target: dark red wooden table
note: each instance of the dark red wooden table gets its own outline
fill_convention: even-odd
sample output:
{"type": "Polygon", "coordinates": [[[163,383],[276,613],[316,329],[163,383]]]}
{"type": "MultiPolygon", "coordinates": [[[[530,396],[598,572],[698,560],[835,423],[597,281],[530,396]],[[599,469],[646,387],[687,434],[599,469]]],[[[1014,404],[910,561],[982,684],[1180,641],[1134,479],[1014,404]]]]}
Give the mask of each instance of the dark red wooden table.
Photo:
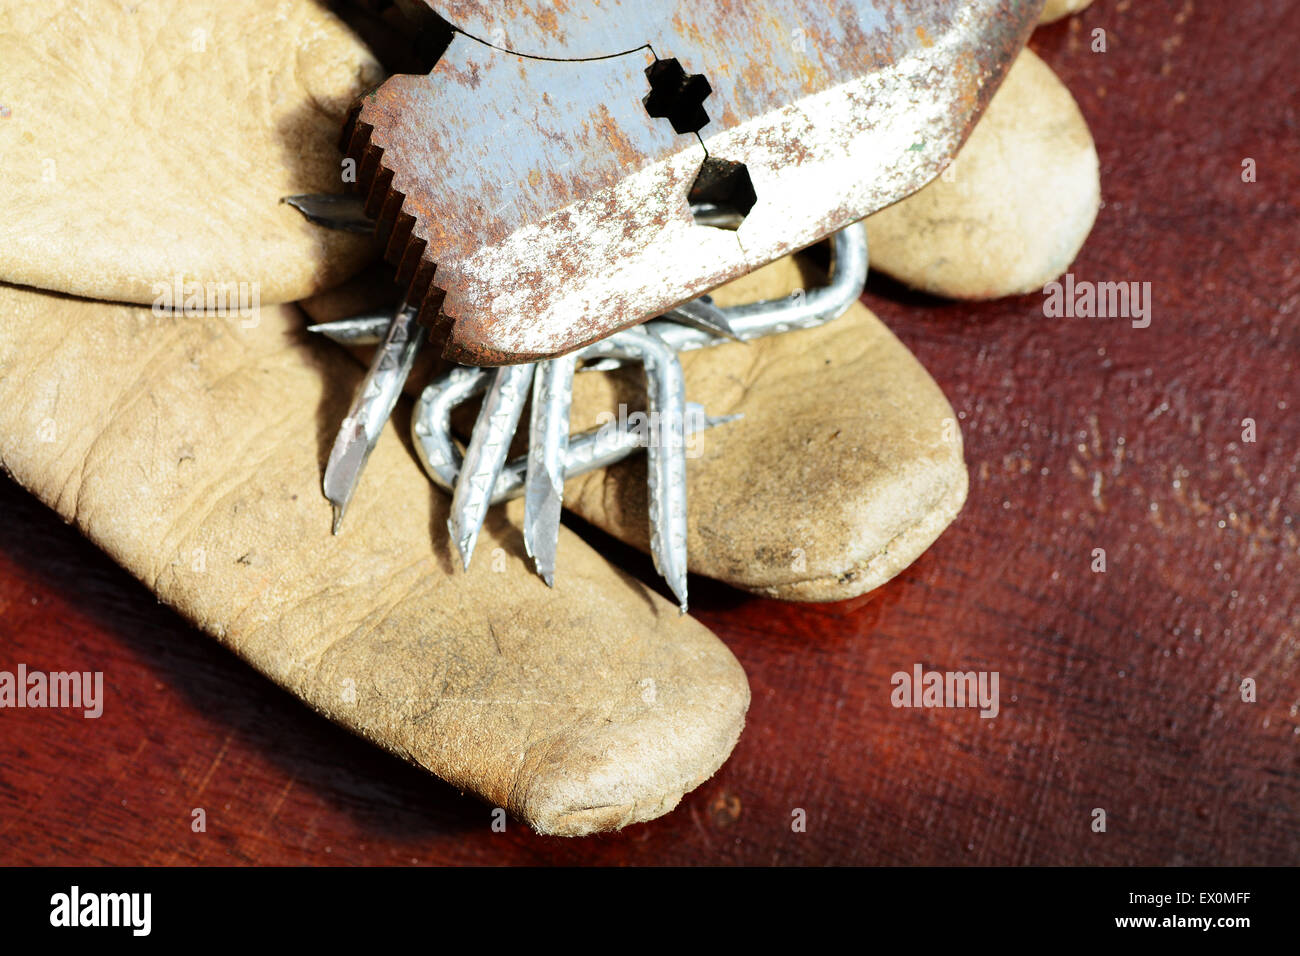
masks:
{"type": "MultiPolygon", "coordinates": [[[[936,302],[874,279],[867,299],[937,377],[961,416],[973,483],[962,517],[918,563],[876,595],[836,605],[804,606],[757,600],[704,581],[692,582],[693,611],[736,651],[755,695],[746,730],[731,761],[666,819],[585,841],[538,838],[517,824],[494,834],[488,808],[332,727],[199,634],[12,484],[0,483],[0,666],[105,671],[112,703],[98,722],[58,711],[0,711],[0,863],[844,863],[1139,864],[1294,863],[1300,856],[1299,388],[1300,4],[1101,0],[1080,18],[1040,30],[1032,44],[1069,84],[1093,127],[1101,155],[1105,209],[1073,272],[1090,281],[1151,281],[1155,313],[1146,330],[1117,319],[1044,319],[1040,295],[976,306],[936,302]],[[928,668],[999,671],[1003,713],[992,721],[965,710],[893,710],[889,675],[919,662],[928,668]],[[1108,53],[1090,52],[1091,30],[1107,30],[1108,53]],[[791,832],[792,809],[807,810],[807,833],[791,832]],[[207,832],[191,832],[191,810],[206,810],[207,832]],[[1257,702],[1240,700],[1244,677],[1257,681],[1257,702]],[[1106,549],[1107,572],[1091,571],[1093,548],[1106,549]],[[1092,832],[1093,808],[1107,810],[1107,832],[1092,832]],[[1256,160],[1257,182],[1242,182],[1244,159],[1256,160]],[[1242,441],[1244,418],[1256,421],[1257,442],[1242,441]]],[[[627,562],[650,576],[646,561],[620,550],[627,562]]]]}

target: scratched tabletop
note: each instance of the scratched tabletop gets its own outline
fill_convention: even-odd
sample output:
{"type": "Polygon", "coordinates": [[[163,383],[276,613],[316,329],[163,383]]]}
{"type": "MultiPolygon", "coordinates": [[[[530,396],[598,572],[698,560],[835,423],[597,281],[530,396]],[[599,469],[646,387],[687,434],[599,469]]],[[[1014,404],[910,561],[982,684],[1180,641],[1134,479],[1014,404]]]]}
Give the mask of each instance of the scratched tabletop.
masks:
{"type": "MultiPolygon", "coordinates": [[[[1300,416],[1300,108],[1300,2],[1100,1],[1079,17],[1039,30],[1031,43],[1073,90],[1098,140],[1106,206],[1072,271],[1078,280],[1151,282],[1151,325],[1136,329],[1128,319],[1045,318],[1042,294],[975,305],[930,300],[876,277],[865,298],[933,373],[959,414],[972,481],[966,510],[922,559],[878,592],[842,604],[800,605],[757,599],[705,580],[691,581],[693,613],[728,643],[746,669],[754,696],[746,728],[730,761],[668,816],[615,834],[576,840],[537,837],[515,822],[495,833],[489,808],[323,721],[182,620],[11,482],[0,480],[0,669],[96,669],[109,676],[112,704],[97,721],[66,711],[0,710],[0,863],[80,864],[722,863],[991,864],[1288,864],[1300,861],[1300,416]],[[894,709],[890,675],[916,666],[999,672],[1001,708],[994,720],[963,709],[894,709]],[[1093,30],[1106,30],[1107,52],[1092,52],[1093,30]],[[206,831],[193,831],[194,809],[204,809],[206,831]]],[[[647,581],[655,578],[647,560],[582,529],[647,581]]]]}

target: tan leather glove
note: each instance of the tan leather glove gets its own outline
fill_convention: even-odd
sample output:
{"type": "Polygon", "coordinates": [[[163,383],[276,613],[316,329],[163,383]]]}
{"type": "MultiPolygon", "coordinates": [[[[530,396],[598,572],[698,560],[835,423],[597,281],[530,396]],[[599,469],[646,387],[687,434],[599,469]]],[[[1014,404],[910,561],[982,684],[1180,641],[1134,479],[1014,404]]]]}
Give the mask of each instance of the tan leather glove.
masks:
{"type": "Polygon", "coordinates": [[[184,615],[318,711],[373,742],[508,811],[543,833],[577,834],[618,827],[665,813],[724,761],[740,733],[749,696],[744,673],[724,644],[649,588],[614,569],[576,536],[562,531],[563,586],[552,591],[525,565],[516,510],[491,513],[470,572],[453,571],[445,496],[428,483],[398,429],[388,428],[375,450],[343,535],[332,537],[330,507],[320,494],[320,474],[334,429],[361,374],[356,364],[332,345],[306,341],[301,313],[293,307],[264,308],[254,329],[239,317],[173,316],[0,285],[0,460],[6,471],[184,615]]]}
{"type": "MultiPolygon", "coordinates": [[[[255,326],[242,316],[173,316],[0,285],[0,462],[15,477],[184,614],[323,714],[545,831],[577,835],[663,814],[725,759],[740,732],[749,693],[741,669],[720,642],[644,586],[615,571],[572,534],[562,535],[560,586],[548,591],[519,555],[518,507],[492,512],[472,571],[454,571],[445,525],[447,500],[425,480],[398,428],[378,444],[341,539],[329,536],[330,512],[318,489],[323,457],[361,371],[335,348],[305,342],[299,311],[264,307],[255,326]]],[[[61,25],[47,44],[23,47],[38,15],[16,0],[0,1],[0,49],[21,93],[0,129],[0,145],[20,160],[0,196],[22,215],[6,218],[0,278],[61,291],[152,303],[158,284],[180,279],[257,282],[263,305],[333,282],[362,264],[369,250],[352,237],[311,227],[276,201],[284,193],[334,190],[338,180],[333,135],[346,100],[377,78],[373,61],[353,37],[309,0],[116,7],[90,25],[70,3],[41,8],[61,25]],[[254,91],[212,85],[211,53],[254,91]],[[32,179],[44,152],[55,158],[53,181],[32,179]],[[315,54],[300,63],[291,52],[304,42],[315,54]]],[[[961,506],[967,483],[953,411],[923,369],[863,307],[824,329],[686,356],[689,390],[715,414],[739,410],[746,418],[711,433],[690,469],[695,567],[763,594],[821,600],[864,592],[889,578],[928,546],[961,506]]],[[[644,541],[642,465],[633,461],[573,483],[570,504],[628,541],[644,541]]],[[[785,261],[718,293],[719,298],[769,298],[817,280],[785,261]]],[[[582,375],[574,402],[575,425],[628,393],[614,375],[582,375]]]]}
{"type": "Polygon", "coordinates": [[[297,299],[347,278],[374,254],[368,237],[316,228],[280,199],[293,193],[341,191],[337,133],[351,101],[383,78],[379,63],[352,33],[321,5],[310,0],[212,0],[109,2],[0,0],[0,103],[8,112],[0,122],[0,210],[0,280],[108,300],[152,304],[179,280],[223,285],[227,293],[253,290],[262,305],[297,299]]]}

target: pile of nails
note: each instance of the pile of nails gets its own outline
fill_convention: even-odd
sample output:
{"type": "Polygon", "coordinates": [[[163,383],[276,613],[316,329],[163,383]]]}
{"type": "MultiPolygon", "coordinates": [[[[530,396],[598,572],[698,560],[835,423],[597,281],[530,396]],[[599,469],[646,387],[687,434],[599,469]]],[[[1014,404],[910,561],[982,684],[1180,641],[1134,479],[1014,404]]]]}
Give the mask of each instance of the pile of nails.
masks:
{"type": "MultiPolygon", "coordinates": [[[[489,507],[521,495],[525,498],[524,549],[547,584],[554,586],[565,478],[610,465],[644,447],[648,455],[648,500],[652,559],[685,613],[687,606],[687,543],[686,454],[688,436],[732,420],[707,416],[700,406],[688,403],[678,353],[818,326],[841,316],[861,294],[868,270],[866,231],[859,222],[831,237],[832,277],[826,286],[778,299],[720,309],[707,295],[566,355],[541,362],[492,368],[455,366],[426,386],[415,405],[412,424],[416,450],[432,482],[452,495],[448,528],[466,569],[489,507]],[[575,436],[568,431],[574,373],[613,368],[639,362],[645,369],[649,434],[629,420],[575,436]],[[480,394],[484,396],[466,448],[462,454],[450,428],[453,408],[480,394]],[[508,452],[524,408],[531,396],[527,455],[508,461],[508,452]]],[[[343,344],[378,346],[337,435],[324,475],[323,492],[334,508],[334,533],[338,533],[369,456],[404,387],[426,335],[413,307],[403,303],[394,314],[366,314],[312,326],[311,330],[343,344]]],[[[342,228],[366,228],[352,210],[334,208],[334,197],[298,196],[288,200],[317,222],[342,228]]]]}

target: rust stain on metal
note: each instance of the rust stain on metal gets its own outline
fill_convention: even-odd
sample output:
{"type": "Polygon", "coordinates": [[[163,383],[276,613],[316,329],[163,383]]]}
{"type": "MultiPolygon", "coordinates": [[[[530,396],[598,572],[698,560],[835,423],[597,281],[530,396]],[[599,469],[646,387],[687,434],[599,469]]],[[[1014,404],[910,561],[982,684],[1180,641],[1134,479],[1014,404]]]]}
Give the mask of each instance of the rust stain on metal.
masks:
{"type": "Polygon", "coordinates": [[[598,127],[598,134],[611,153],[623,168],[632,169],[637,168],[642,160],[642,156],[630,139],[619,128],[608,107],[602,104],[598,113],[601,121],[598,127]]]}

